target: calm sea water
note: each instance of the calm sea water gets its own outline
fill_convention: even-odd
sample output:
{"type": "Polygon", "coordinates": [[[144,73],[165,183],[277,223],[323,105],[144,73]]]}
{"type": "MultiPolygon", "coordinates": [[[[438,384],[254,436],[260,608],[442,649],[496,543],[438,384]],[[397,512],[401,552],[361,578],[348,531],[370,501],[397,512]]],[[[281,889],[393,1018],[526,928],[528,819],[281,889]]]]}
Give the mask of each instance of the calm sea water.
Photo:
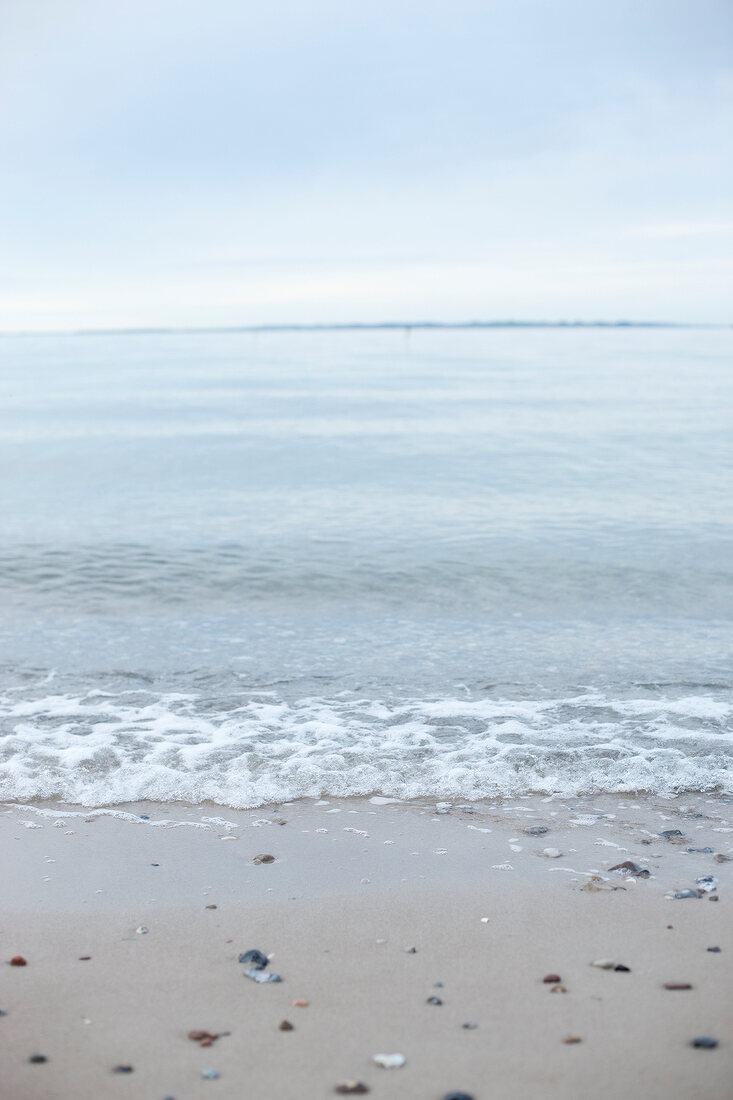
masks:
{"type": "Polygon", "coordinates": [[[0,796],[102,804],[142,798],[204,800],[241,807],[301,795],[375,793],[464,799],[522,792],[729,789],[733,736],[733,330],[495,330],[487,331],[293,333],[10,338],[0,339],[0,601],[0,796]]]}

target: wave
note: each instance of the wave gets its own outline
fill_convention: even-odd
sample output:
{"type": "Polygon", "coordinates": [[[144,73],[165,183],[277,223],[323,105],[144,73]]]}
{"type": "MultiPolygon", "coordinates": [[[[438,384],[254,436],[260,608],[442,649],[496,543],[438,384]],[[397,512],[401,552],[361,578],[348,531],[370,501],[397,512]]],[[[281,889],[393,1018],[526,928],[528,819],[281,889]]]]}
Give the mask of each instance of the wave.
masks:
{"type": "Polygon", "coordinates": [[[402,701],[308,698],[286,702],[271,691],[227,701],[226,707],[203,695],[136,690],[47,695],[33,699],[11,690],[0,697],[0,797],[9,801],[54,798],[73,804],[103,806],[141,800],[205,802],[242,809],[302,797],[383,795],[403,799],[422,798],[478,800],[533,792],[565,795],[647,791],[667,796],[684,791],[732,791],[733,705],[729,693],[688,694],[675,699],[616,699],[591,691],[564,698],[523,700],[434,698],[402,701]]]}

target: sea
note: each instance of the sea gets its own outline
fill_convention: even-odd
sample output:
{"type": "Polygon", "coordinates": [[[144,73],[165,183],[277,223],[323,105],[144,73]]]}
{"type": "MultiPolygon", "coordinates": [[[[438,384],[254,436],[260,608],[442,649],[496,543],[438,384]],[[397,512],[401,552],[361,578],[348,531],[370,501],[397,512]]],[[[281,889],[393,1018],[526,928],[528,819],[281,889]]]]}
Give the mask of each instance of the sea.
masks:
{"type": "Polygon", "coordinates": [[[252,807],[299,798],[359,795],[404,799],[479,800],[541,794],[732,792],[733,786],[733,328],[517,328],[94,334],[0,337],[0,799],[106,806],[146,800],[252,807]]]}

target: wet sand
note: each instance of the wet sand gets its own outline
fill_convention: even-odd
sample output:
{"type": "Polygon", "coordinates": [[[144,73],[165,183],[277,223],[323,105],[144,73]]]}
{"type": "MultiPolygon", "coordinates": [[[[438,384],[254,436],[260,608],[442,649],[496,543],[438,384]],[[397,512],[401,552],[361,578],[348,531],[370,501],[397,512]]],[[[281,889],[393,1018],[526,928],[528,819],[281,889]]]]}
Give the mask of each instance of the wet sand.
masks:
{"type": "Polygon", "coordinates": [[[500,1096],[526,1100],[566,1097],[729,1100],[733,1075],[733,862],[718,862],[714,855],[733,855],[733,802],[695,795],[672,800],[620,796],[597,799],[521,799],[508,804],[469,807],[391,804],[332,799],[246,811],[150,804],[97,814],[40,804],[0,809],[0,851],[2,883],[0,1017],[0,1093],[8,1100],[86,1100],[120,1096],[183,1100],[266,1096],[287,1100],[318,1100],[345,1079],[364,1082],[374,1097],[440,1099],[455,1089],[481,1100],[500,1096]],[[244,977],[238,954],[254,947],[272,956],[266,971],[281,974],[281,983],[258,984],[244,977]],[[720,880],[716,888],[689,900],[667,898],[709,874],[720,880]],[[403,1053],[404,1067],[384,1070],[371,1060],[377,1053],[403,1053]],[[609,870],[626,859],[651,873],[646,879],[609,870]],[[192,1029],[221,1035],[206,1048],[186,1036],[192,1029]],[[695,1049],[690,1044],[698,1035],[715,1037],[717,1049],[695,1049]],[[605,958],[629,971],[594,967],[605,958]],[[665,990],[668,982],[689,983],[690,990],[665,990]],[[527,835],[532,826],[546,826],[546,835],[527,835]],[[27,966],[8,965],[19,954],[27,966]],[[275,862],[254,863],[264,853],[275,862]]]}

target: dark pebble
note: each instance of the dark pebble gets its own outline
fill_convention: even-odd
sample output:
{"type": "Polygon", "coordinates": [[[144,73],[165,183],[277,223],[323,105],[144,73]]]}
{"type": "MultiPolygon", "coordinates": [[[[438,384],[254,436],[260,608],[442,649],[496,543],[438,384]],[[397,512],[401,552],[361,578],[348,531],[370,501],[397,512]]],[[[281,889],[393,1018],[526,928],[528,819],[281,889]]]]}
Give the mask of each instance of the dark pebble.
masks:
{"type": "Polygon", "coordinates": [[[426,1003],[432,1005],[442,1005],[443,1003],[439,997],[435,996],[432,996],[428,998],[426,1003]]]}
{"type": "Polygon", "coordinates": [[[550,984],[556,984],[562,980],[559,974],[548,974],[542,979],[543,983],[550,984]]]}
{"type": "Polygon", "coordinates": [[[79,958],[78,956],[78,961],[89,961],[91,960],[91,956],[80,956],[79,958]]]}
{"type": "Polygon", "coordinates": [[[524,831],[526,835],[535,836],[539,836],[547,834],[550,830],[548,828],[542,825],[534,825],[525,829],[524,831]]]}
{"type": "Polygon", "coordinates": [[[622,873],[636,877],[643,878],[650,878],[650,873],[648,869],[643,868],[631,861],[628,860],[609,868],[610,871],[622,873]]]}
{"type": "Polygon", "coordinates": [[[443,988],[444,985],[445,984],[439,981],[434,983],[433,982],[433,987],[436,988],[443,988]]]}
{"type": "MultiPolygon", "coordinates": [[[[716,853],[714,857],[717,863],[733,862],[733,857],[720,853],[716,853]]],[[[707,851],[712,851],[712,849],[707,849],[707,851]]]]}
{"type": "Polygon", "coordinates": [[[720,953],[722,949],[718,946],[707,947],[707,951],[713,953],[720,953]]]}
{"type": "Polygon", "coordinates": [[[249,964],[251,969],[261,970],[266,968],[269,961],[266,955],[257,949],[251,949],[239,955],[238,961],[242,964],[249,964]]]}
{"type": "Polygon", "coordinates": [[[687,853],[702,854],[713,854],[713,848],[709,847],[695,848],[689,847],[686,849],[687,853]]]}
{"type": "Polygon", "coordinates": [[[33,1064],[41,1064],[45,1063],[49,1060],[45,1055],[39,1054],[34,1054],[29,1057],[28,1061],[33,1064]]]}
{"type": "Polygon", "coordinates": [[[0,1017],[3,1017],[7,1015],[7,1011],[2,1009],[0,1009],[0,1017]]]}
{"type": "Polygon", "coordinates": [[[295,1030],[294,1026],[291,1022],[284,1018],[279,1025],[279,1030],[284,1031],[291,1031],[295,1030]]]}
{"type": "Polygon", "coordinates": [[[12,957],[10,961],[11,966],[19,967],[23,967],[27,965],[26,959],[23,956],[17,955],[12,957]]]}
{"type": "Polygon", "coordinates": [[[354,1081],[345,1081],[336,1085],[334,1089],[335,1093],[343,1095],[348,1094],[365,1094],[370,1091],[368,1086],[362,1082],[354,1081]]]}
{"type": "Polygon", "coordinates": [[[461,1025],[463,1029],[472,1030],[477,1029],[478,1025],[474,1022],[465,1022],[461,1025]]]}
{"type": "Polygon", "coordinates": [[[631,972],[629,967],[622,964],[618,964],[613,968],[615,972],[631,972]]]}
{"type": "Polygon", "coordinates": [[[718,1040],[712,1037],[706,1036],[701,1036],[695,1038],[692,1042],[693,1047],[699,1048],[710,1049],[716,1048],[718,1045],[718,1040]]]}
{"type": "Polygon", "coordinates": [[[664,988],[668,990],[690,990],[693,988],[691,984],[687,983],[675,982],[668,982],[664,984],[664,988]]]}
{"type": "Polygon", "coordinates": [[[208,910],[215,910],[217,909],[217,905],[215,904],[209,904],[204,907],[208,910]]]}
{"type": "Polygon", "coordinates": [[[159,863],[151,863],[150,865],[153,867],[158,867],[160,866],[159,863]]]}
{"type": "Polygon", "coordinates": [[[270,864],[275,861],[275,857],[270,854],[259,854],[254,857],[253,861],[256,865],[265,864],[270,864]]]}
{"type": "Polygon", "coordinates": [[[133,1072],[133,1066],[129,1065],[118,1065],[113,1068],[113,1072],[120,1074],[129,1074],[133,1072]]]}
{"type": "Polygon", "coordinates": [[[150,820],[149,815],[145,814],[142,814],[138,817],[142,820],[150,820]]]}
{"type": "Polygon", "coordinates": [[[443,1100],[473,1100],[473,1097],[469,1094],[462,1092],[452,1092],[447,1094],[446,1094],[443,1100]]]}
{"type": "Polygon", "coordinates": [[[685,835],[678,829],[671,829],[669,830],[665,830],[660,833],[661,836],[669,840],[676,838],[681,838],[685,835]]]}

